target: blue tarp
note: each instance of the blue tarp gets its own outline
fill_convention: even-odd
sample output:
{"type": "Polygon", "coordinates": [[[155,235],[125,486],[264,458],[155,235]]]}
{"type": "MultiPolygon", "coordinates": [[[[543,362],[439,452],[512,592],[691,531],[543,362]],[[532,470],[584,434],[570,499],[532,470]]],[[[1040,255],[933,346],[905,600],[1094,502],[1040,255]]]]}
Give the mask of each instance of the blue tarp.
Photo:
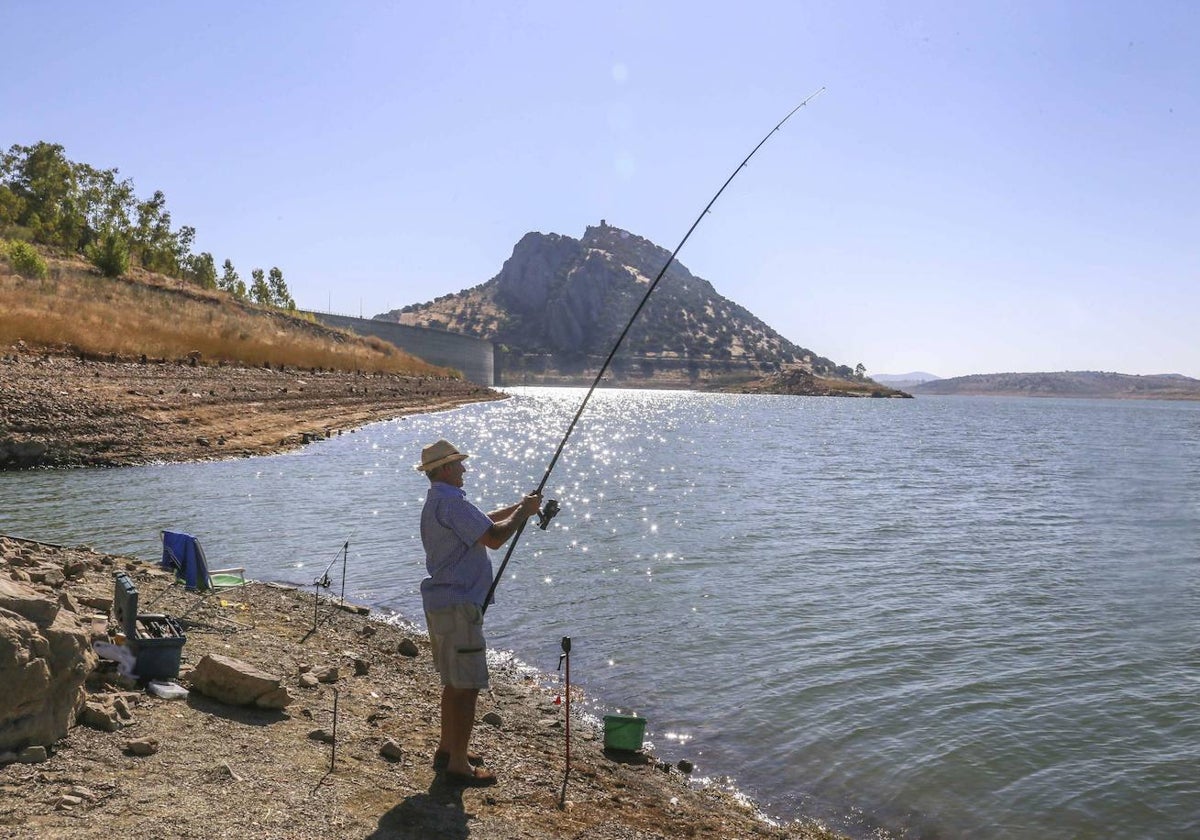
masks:
{"type": "Polygon", "coordinates": [[[205,563],[198,543],[195,537],[185,533],[164,530],[162,534],[163,546],[163,556],[160,564],[163,569],[173,572],[177,579],[184,579],[186,590],[195,590],[206,575],[205,563]]]}

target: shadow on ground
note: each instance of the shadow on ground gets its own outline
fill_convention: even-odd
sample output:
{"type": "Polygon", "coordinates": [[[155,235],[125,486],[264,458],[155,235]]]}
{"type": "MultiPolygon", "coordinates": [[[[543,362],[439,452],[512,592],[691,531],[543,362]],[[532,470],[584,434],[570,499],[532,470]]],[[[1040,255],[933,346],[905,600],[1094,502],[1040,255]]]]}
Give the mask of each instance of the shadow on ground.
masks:
{"type": "Polygon", "coordinates": [[[428,792],[415,794],[407,798],[380,818],[378,829],[368,836],[366,840],[428,840],[432,838],[443,838],[447,840],[466,840],[470,834],[468,823],[474,816],[465,812],[462,800],[462,789],[445,785],[439,775],[431,785],[428,792]]]}

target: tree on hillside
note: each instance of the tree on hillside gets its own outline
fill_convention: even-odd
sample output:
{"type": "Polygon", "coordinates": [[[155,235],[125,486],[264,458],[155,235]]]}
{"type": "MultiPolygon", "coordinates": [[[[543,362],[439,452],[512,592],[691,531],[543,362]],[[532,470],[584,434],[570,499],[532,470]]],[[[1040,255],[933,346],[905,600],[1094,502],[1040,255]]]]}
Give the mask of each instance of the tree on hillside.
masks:
{"type": "Polygon", "coordinates": [[[171,216],[165,208],[165,196],[161,190],[155,192],[151,198],[136,205],[136,221],[131,232],[131,245],[142,266],[152,271],[174,275],[177,269],[175,242],[170,228],[171,216]]]}
{"type": "Polygon", "coordinates": [[[16,224],[22,207],[22,202],[7,184],[0,183],[0,231],[16,224]]]}
{"type": "Polygon", "coordinates": [[[203,252],[190,260],[190,278],[196,285],[206,289],[214,289],[218,287],[215,262],[211,253],[203,252]]]}
{"type": "Polygon", "coordinates": [[[864,379],[866,375],[866,368],[862,363],[858,363],[854,370],[854,374],[856,378],[860,379],[864,379]]]}
{"type": "Polygon", "coordinates": [[[136,202],[132,183],[129,179],[117,180],[118,169],[98,170],[86,164],[73,164],[79,188],[80,204],[85,223],[84,248],[104,232],[127,237],[130,214],[136,202]]]}
{"type": "Polygon", "coordinates": [[[62,146],[42,142],[31,146],[13,145],[0,159],[0,227],[20,227],[36,242],[87,254],[89,248],[95,244],[111,256],[122,250],[127,243],[131,211],[135,202],[132,181],[118,178],[118,169],[101,170],[67,160],[62,146]]]}
{"type": "Polygon", "coordinates": [[[187,276],[192,272],[194,256],[190,253],[195,237],[196,231],[194,227],[185,225],[170,236],[172,255],[175,266],[174,276],[183,277],[187,276]]]}
{"type": "Polygon", "coordinates": [[[252,283],[250,289],[250,297],[255,302],[264,305],[272,305],[272,299],[271,288],[266,282],[263,270],[259,268],[252,269],[252,283]]]}
{"type": "Polygon", "coordinates": [[[223,266],[223,272],[221,277],[217,282],[219,288],[240,300],[244,300],[247,296],[247,291],[245,283],[241,280],[230,259],[225,259],[223,266]]]}
{"type": "Polygon", "coordinates": [[[0,162],[0,172],[18,207],[16,223],[29,229],[35,241],[51,245],[58,245],[77,250],[83,243],[84,221],[79,207],[77,178],[62,146],[43,142],[31,147],[13,146],[0,162]]]}
{"type": "Polygon", "coordinates": [[[287,286],[284,280],[282,272],[278,267],[273,267],[269,273],[269,284],[271,301],[273,305],[282,309],[293,310],[297,307],[291,297],[287,286]]]}

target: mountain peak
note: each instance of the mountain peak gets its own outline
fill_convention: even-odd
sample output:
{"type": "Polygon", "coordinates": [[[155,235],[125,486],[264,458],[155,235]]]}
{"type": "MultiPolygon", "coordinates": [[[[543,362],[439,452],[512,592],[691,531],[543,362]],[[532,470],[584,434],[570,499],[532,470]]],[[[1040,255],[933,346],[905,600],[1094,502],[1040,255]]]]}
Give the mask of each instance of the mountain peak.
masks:
{"type": "MultiPolygon", "coordinates": [[[[647,239],[603,221],[587,228],[580,240],[557,233],[530,232],[522,236],[497,275],[479,286],[377,317],[420,326],[435,326],[496,341],[499,382],[582,381],[594,376],[653,280],[670,260],[670,252],[647,239]]],[[[787,369],[802,369],[825,376],[851,377],[854,372],[789,341],[743,307],[717,293],[710,282],[695,276],[676,259],[631,328],[611,367],[613,378],[624,385],[697,386],[727,380],[752,379],[787,369]]]]}

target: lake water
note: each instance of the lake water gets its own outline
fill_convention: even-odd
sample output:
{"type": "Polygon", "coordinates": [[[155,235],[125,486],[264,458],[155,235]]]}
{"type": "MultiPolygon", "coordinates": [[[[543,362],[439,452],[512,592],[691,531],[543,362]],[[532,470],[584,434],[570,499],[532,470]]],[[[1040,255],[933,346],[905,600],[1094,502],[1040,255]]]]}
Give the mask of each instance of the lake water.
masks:
{"type": "MultiPolygon", "coordinates": [[[[813,814],[859,837],[885,826],[897,838],[1180,838],[1200,836],[1200,404],[934,397],[903,401],[597,391],[547,486],[564,509],[547,532],[527,527],[488,616],[488,641],[541,670],[554,672],[563,636],[572,636],[572,682],[582,686],[593,712],[634,711],[648,717],[648,736],[661,758],[691,758],[700,776],[731,777],[772,816],[813,814]]],[[[416,525],[427,482],[413,470],[421,444],[445,435],[471,454],[465,489],[485,510],[507,504],[537,484],[584,391],[576,389],[512,389],[512,400],[382,423],[286,455],[215,463],[0,475],[0,532],[156,558],[158,529],[176,527],[200,535],[213,565],[246,565],[252,577],[311,585],[333,561],[334,594],[340,594],[340,546],[350,541],[345,597],[418,619],[423,561],[416,525]]]]}

